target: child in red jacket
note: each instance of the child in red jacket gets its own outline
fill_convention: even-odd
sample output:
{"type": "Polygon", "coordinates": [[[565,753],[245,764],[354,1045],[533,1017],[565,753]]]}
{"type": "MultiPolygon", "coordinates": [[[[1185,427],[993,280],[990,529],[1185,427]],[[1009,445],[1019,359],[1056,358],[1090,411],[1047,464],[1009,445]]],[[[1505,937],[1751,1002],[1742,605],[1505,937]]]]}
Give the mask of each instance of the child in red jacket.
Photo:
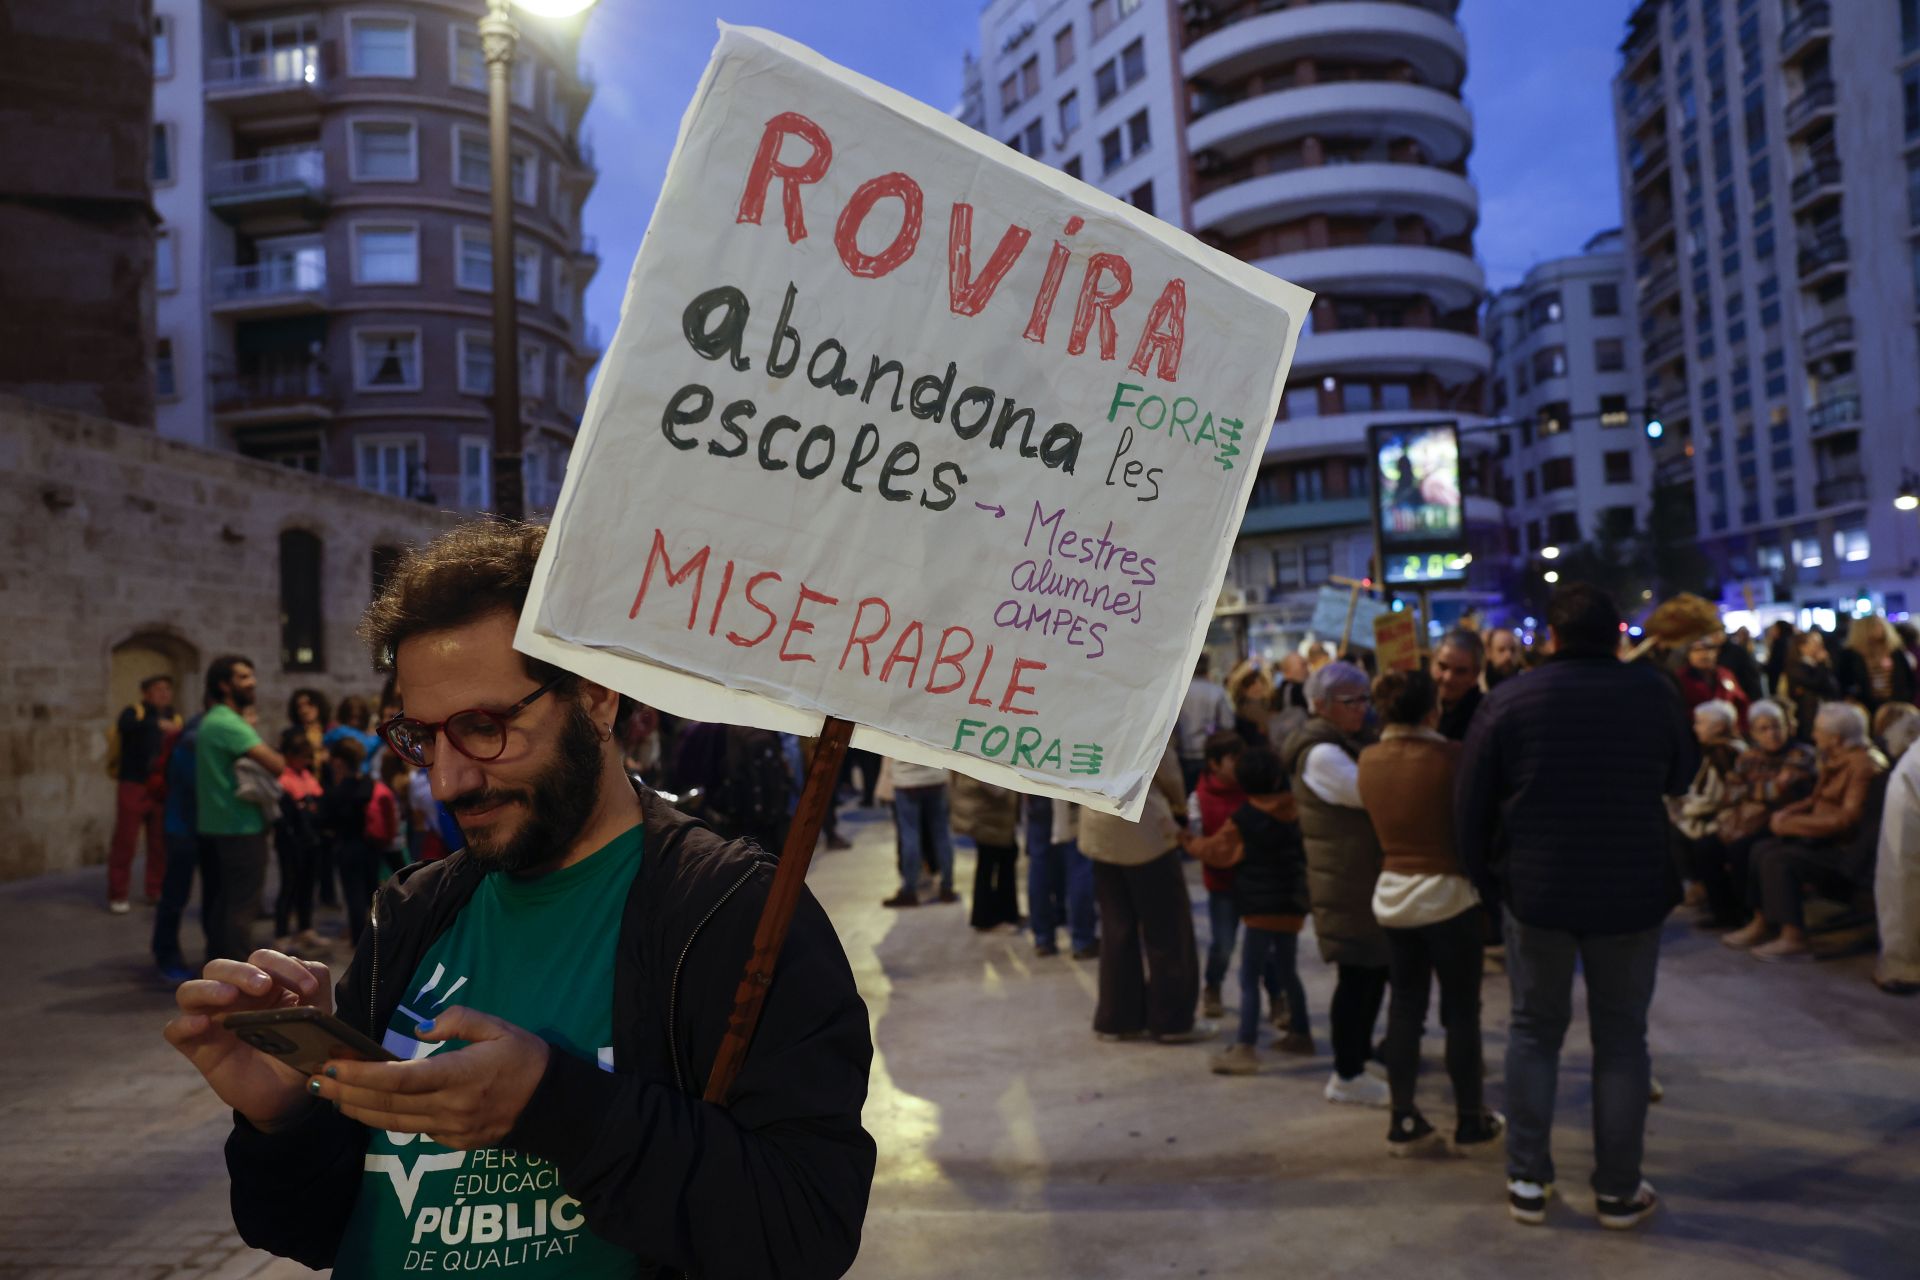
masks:
{"type": "MultiPolygon", "coordinates": [[[[1235,765],[1247,741],[1234,731],[1220,731],[1205,740],[1203,769],[1195,788],[1188,812],[1199,816],[1201,837],[1212,836],[1246,800],[1235,779],[1235,765]]],[[[1223,1017],[1222,985],[1230,966],[1237,939],[1239,919],[1232,895],[1233,870],[1203,866],[1203,882],[1208,894],[1210,936],[1204,976],[1203,1017],[1223,1017]]]]}

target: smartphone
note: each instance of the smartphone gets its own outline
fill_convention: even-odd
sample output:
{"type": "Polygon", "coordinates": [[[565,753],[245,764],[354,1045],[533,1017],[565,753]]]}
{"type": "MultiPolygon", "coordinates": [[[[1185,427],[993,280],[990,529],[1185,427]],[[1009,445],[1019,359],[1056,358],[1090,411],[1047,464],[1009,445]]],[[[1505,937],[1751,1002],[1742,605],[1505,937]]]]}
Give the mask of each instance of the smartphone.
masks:
{"type": "Polygon", "coordinates": [[[318,1074],[328,1060],[399,1061],[394,1054],[336,1017],[308,1005],[226,1014],[222,1024],[253,1048],[276,1057],[305,1075],[318,1074]]]}

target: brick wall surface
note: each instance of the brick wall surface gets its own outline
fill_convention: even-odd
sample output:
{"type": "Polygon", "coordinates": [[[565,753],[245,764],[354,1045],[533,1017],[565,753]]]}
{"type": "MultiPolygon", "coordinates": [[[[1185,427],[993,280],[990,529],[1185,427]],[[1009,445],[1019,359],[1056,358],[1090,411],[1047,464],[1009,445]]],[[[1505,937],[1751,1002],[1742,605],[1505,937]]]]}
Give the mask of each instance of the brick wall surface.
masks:
{"type": "Polygon", "coordinates": [[[190,446],[101,420],[0,395],[0,832],[0,880],[104,861],[112,822],[113,787],[105,768],[108,726],[120,708],[111,686],[114,649],[136,635],[157,634],[193,651],[182,663],[181,705],[197,709],[205,662],[224,651],[246,654],[257,662],[262,729],[277,734],[291,689],[311,685],[335,699],[349,692],[376,697],[381,682],[353,631],[370,596],[373,547],[417,545],[448,524],[448,514],[287,469],[190,446]],[[288,673],[281,670],[279,534],[292,527],[314,532],[322,543],[325,671],[288,673]]]}

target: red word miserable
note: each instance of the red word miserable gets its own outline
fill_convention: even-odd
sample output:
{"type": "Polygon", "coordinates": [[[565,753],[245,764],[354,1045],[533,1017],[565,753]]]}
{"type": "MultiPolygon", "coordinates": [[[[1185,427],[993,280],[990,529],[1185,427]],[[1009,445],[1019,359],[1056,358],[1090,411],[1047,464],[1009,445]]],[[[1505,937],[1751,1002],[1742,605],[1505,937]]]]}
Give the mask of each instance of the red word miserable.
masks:
{"type": "Polygon", "coordinates": [[[725,629],[727,644],[753,650],[779,636],[775,649],[780,662],[816,662],[822,660],[809,650],[818,623],[845,629],[835,668],[844,673],[857,658],[858,675],[891,685],[900,676],[899,686],[937,697],[965,690],[966,704],[1012,715],[1035,716],[1038,709],[1020,703],[1020,697],[1038,692],[1026,678],[1047,668],[1044,662],[1014,657],[1003,681],[993,676],[997,653],[992,643],[980,647],[970,629],[955,624],[941,629],[928,655],[928,624],[909,618],[896,630],[894,612],[884,597],[866,596],[848,607],[841,597],[819,592],[804,582],[790,583],[779,571],[754,572],[735,595],[736,561],[728,559],[721,568],[718,591],[707,597],[707,574],[714,556],[711,546],[702,546],[677,567],[670,561],[663,530],[656,530],[629,618],[635,620],[650,596],[690,585],[685,628],[691,632],[703,624],[710,638],[722,635],[723,614],[748,630],[725,629]]]}
{"type": "MultiPolygon", "coordinates": [[[[906,173],[894,172],[872,178],[856,189],[836,221],[833,242],[842,263],[855,278],[884,278],[913,256],[923,230],[925,194],[918,182],[906,173]],[[883,200],[899,203],[901,224],[890,242],[874,254],[861,249],[858,234],[876,206],[883,200]]],[[[823,180],[833,160],[833,144],[819,124],[797,112],[783,112],[766,122],[736,213],[736,223],[761,225],[771,181],[779,178],[781,213],[790,244],[807,238],[802,189],[823,180]],[[806,146],[806,158],[796,164],[779,159],[788,138],[806,146]]],[[[947,261],[950,310],[957,315],[973,317],[984,310],[1008,272],[1024,253],[1032,236],[1031,229],[1010,223],[983,266],[973,270],[973,206],[955,201],[950,208],[947,261]]],[[[1133,292],[1132,265],[1121,254],[1098,252],[1088,258],[1068,332],[1067,354],[1082,355],[1092,334],[1097,337],[1100,360],[1116,359],[1118,333],[1113,313],[1133,292]]],[[[1175,383],[1184,345],[1185,283],[1176,277],[1166,282],[1149,311],[1127,368],[1175,383]]],[[[1050,318],[1072,256],[1065,243],[1054,240],[1022,337],[1037,344],[1046,342],[1050,318]]],[[[1076,215],[1066,221],[1062,234],[1071,238],[1085,223],[1076,215]]]]}

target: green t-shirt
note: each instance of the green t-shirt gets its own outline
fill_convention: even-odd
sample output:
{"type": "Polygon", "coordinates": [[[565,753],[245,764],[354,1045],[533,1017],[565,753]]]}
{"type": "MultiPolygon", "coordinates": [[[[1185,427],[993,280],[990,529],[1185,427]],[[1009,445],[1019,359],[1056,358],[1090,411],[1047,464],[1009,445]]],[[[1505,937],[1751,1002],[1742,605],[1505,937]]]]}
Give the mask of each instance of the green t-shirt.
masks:
{"type": "MultiPolygon", "coordinates": [[[[413,1060],[463,1047],[466,1041],[421,1042],[414,1037],[419,1023],[456,1004],[482,1011],[542,1036],[558,1052],[569,1052],[612,1070],[613,970],[623,913],[642,855],[643,829],[637,824],[588,858],[532,881],[490,872],[448,930],[433,943],[412,976],[382,1042],[391,1053],[413,1060]]],[[[552,1277],[634,1277],[654,1274],[652,1267],[588,1230],[580,1203],[562,1190],[554,1165],[530,1155],[496,1147],[470,1151],[453,1151],[417,1134],[375,1131],[370,1132],[361,1189],[333,1268],[337,1278],[509,1272],[518,1280],[552,1277]]]]}
{"type": "Polygon", "coordinates": [[[196,780],[197,827],[200,834],[215,836],[257,835],[266,832],[267,824],[263,809],[236,796],[235,761],[262,741],[256,731],[231,707],[220,703],[204,713],[197,737],[196,780]]]}

